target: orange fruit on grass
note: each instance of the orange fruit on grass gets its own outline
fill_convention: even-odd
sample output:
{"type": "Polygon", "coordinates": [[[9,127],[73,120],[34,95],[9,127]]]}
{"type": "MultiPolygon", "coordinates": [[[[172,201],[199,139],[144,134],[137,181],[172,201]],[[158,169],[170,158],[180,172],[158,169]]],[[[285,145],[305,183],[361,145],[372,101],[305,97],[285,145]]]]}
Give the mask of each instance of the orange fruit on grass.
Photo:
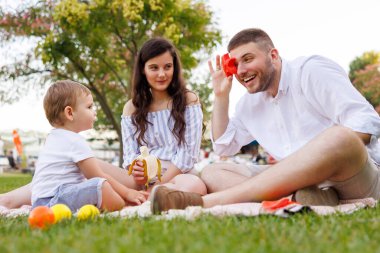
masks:
{"type": "Polygon", "coordinates": [[[31,228],[33,228],[44,229],[53,224],[54,224],[55,219],[53,211],[48,207],[44,206],[38,206],[31,211],[28,218],[28,222],[31,228]]]}

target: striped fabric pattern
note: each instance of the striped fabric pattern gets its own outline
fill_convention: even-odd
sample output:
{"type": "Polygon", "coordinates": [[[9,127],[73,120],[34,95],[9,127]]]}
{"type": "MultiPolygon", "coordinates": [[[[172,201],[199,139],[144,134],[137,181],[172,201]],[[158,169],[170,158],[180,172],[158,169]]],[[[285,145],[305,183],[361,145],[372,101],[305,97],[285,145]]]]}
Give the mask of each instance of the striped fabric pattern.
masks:
{"type": "MultiPolygon", "coordinates": [[[[170,116],[171,111],[168,109],[148,113],[148,121],[152,123],[152,125],[148,124],[147,130],[145,134],[145,138],[148,143],[146,145],[149,149],[150,153],[162,160],[170,161],[179,169],[184,173],[188,172],[194,167],[194,163],[198,162],[200,149],[202,133],[202,126],[203,116],[200,104],[186,106],[185,114],[186,127],[185,136],[185,142],[179,146],[177,141],[171,130],[174,125],[174,121],[170,116]]],[[[131,116],[122,116],[121,122],[124,152],[123,156],[124,160],[123,167],[126,168],[140,153],[138,144],[134,133],[136,129],[132,123],[131,116]]]]}

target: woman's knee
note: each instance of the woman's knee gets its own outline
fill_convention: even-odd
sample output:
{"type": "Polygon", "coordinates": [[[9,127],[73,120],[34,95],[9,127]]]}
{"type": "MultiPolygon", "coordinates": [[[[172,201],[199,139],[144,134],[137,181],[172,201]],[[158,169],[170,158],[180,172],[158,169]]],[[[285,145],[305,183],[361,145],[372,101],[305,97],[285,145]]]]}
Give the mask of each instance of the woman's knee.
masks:
{"type": "Polygon", "coordinates": [[[170,183],[171,183],[175,186],[171,187],[176,189],[185,191],[198,193],[204,196],[207,192],[207,190],[206,186],[202,180],[197,176],[190,174],[180,174],[175,177],[170,183]]]}
{"type": "Polygon", "coordinates": [[[201,180],[203,181],[207,188],[208,189],[212,189],[218,184],[218,180],[217,180],[219,172],[223,171],[224,167],[223,164],[222,164],[214,163],[216,164],[211,164],[207,166],[201,171],[200,176],[201,180]]]}
{"type": "Polygon", "coordinates": [[[246,177],[250,177],[252,173],[250,171],[247,166],[243,165],[244,164],[224,163],[215,163],[207,166],[201,171],[201,179],[206,183],[207,187],[209,183],[213,183],[219,180],[219,176],[223,176],[227,174],[225,173],[235,173],[246,177]]]}

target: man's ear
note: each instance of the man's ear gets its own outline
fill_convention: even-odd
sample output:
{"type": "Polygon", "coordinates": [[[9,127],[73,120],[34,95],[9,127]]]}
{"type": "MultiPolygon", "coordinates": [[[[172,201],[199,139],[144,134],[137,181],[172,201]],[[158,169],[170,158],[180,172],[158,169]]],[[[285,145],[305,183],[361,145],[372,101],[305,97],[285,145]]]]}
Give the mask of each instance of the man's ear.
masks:
{"type": "Polygon", "coordinates": [[[275,61],[279,59],[280,57],[279,58],[279,53],[277,49],[276,48],[272,48],[270,52],[271,57],[272,61],[275,61]]]}
{"type": "Polygon", "coordinates": [[[73,108],[70,106],[66,106],[64,110],[64,115],[67,120],[72,121],[73,121],[73,108]]]}

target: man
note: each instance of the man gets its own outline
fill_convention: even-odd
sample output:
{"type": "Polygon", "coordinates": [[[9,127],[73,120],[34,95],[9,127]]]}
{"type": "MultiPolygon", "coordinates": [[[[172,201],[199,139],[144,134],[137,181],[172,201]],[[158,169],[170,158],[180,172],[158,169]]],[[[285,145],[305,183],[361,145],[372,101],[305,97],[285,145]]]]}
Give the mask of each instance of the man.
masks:
{"type": "Polygon", "coordinates": [[[380,199],[380,188],[378,164],[380,163],[378,138],[380,134],[380,118],[371,105],[353,87],[343,69],[333,62],[320,56],[302,57],[290,62],[282,60],[270,37],[261,29],[246,29],[236,34],[229,43],[228,48],[231,58],[235,58],[236,78],[249,91],[239,101],[236,108],[236,117],[230,119],[228,115],[229,97],[233,76],[227,77],[221,69],[220,57],[216,56],[216,69],[209,63],[215,97],[212,119],[212,138],[215,152],[220,155],[234,155],[243,146],[255,139],[279,162],[269,167],[252,168],[242,165],[214,164],[204,169],[202,177],[211,193],[202,197],[196,194],[174,191],[161,186],[155,188],[151,193],[152,210],[155,214],[170,209],[182,209],[190,205],[199,205],[210,207],[215,205],[278,199],[295,192],[296,200],[304,204],[323,204],[334,205],[338,203],[338,199],[353,199],[369,197],[380,199]],[[319,190],[323,187],[329,187],[327,191],[319,190]]]}

